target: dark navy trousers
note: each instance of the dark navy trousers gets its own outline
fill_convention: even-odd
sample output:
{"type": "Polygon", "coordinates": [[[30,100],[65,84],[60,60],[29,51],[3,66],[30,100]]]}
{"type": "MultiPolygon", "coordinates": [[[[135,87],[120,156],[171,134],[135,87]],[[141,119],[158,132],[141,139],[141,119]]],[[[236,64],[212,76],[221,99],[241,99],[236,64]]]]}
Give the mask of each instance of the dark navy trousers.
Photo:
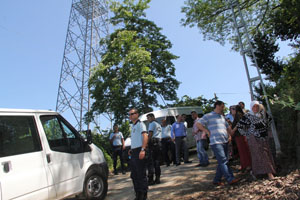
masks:
{"type": "Polygon", "coordinates": [[[133,182],[135,192],[147,192],[148,190],[148,182],[146,172],[146,166],[147,162],[145,157],[143,160],[140,160],[139,158],[139,154],[141,150],[141,148],[136,148],[131,150],[132,151],[131,156],[131,178],[133,182]]]}

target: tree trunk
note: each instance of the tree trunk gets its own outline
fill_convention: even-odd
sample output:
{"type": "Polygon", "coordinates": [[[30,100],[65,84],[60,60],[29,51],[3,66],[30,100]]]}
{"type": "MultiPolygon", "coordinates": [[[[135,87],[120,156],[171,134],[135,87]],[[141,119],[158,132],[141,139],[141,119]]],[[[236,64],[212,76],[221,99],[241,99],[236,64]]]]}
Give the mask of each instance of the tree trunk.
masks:
{"type": "Polygon", "coordinates": [[[142,94],[142,99],[144,106],[142,106],[143,108],[142,112],[143,110],[143,112],[147,112],[147,111],[149,107],[148,102],[146,96],[146,90],[144,81],[141,79],[142,94]]]}

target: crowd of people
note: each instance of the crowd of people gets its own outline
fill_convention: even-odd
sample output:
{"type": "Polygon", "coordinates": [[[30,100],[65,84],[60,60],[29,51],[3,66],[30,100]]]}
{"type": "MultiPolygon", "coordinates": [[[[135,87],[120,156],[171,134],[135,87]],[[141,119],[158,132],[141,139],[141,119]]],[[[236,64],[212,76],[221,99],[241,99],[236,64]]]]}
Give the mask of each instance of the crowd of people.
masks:
{"type": "MultiPolygon", "coordinates": [[[[255,179],[257,175],[263,174],[267,174],[269,179],[273,179],[276,172],[272,152],[269,146],[272,136],[270,127],[271,119],[261,103],[257,101],[251,102],[249,111],[245,109],[245,105],[242,101],[237,105],[230,106],[228,115],[224,115],[224,102],[220,101],[216,101],[212,112],[206,114],[200,118],[196,111],[191,112],[192,119],[194,120],[192,131],[195,141],[197,149],[197,156],[199,160],[198,167],[206,167],[210,164],[207,152],[208,144],[213,152],[218,164],[213,182],[216,185],[224,185],[223,176],[228,184],[235,184],[240,180],[235,178],[229,164],[230,159],[239,159],[242,171],[250,173],[255,179]]],[[[168,124],[167,119],[163,119],[160,125],[156,120],[153,113],[147,114],[147,119],[149,123],[148,130],[144,123],[139,120],[139,112],[134,108],[129,111],[129,118],[132,122],[131,135],[131,147],[129,154],[131,157],[130,165],[131,171],[131,176],[137,200],[142,200],[147,199],[148,185],[159,184],[161,173],[160,165],[162,160],[168,168],[172,164],[177,166],[181,165],[182,160],[186,164],[190,164],[187,142],[187,124],[185,120],[186,115],[176,115],[176,121],[172,124],[168,124]]],[[[113,147],[114,173],[117,174],[116,165],[118,156],[120,157],[122,173],[125,173],[121,152],[125,148],[123,135],[118,130],[117,125],[114,125],[114,131],[110,136],[110,140],[113,147]]]]}

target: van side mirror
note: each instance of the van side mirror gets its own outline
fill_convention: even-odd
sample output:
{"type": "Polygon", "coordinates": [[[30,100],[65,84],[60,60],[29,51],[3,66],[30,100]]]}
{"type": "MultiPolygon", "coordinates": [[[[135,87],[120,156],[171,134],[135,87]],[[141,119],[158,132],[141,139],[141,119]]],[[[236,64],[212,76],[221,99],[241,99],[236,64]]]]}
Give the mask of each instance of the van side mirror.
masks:
{"type": "Polygon", "coordinates": [[[85,131],[86,135],[87,143],[90,144],[92,143],[92,134],[90,129],[89,129],[85,131]]]}

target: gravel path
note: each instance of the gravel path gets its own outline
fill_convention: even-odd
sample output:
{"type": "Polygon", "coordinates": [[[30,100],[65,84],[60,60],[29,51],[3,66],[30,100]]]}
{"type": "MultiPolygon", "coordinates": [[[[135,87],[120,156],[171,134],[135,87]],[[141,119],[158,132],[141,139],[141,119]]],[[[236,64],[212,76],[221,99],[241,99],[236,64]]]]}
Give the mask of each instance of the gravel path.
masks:
{"type": "MultiPolygon", "coordinates": [[[[182,199],[183,196],[188,195],[192,193],[201,191],[201,189],[206,189],[208,185],[212,185],[212,180],[214,176],[216,167],[216,160],[211,160],[211,164],[207,167],[202,168],[200,167],[195,167],[198,163],[196,155],[192,155],[189,159],[194,162],[187,164],[181,164],[180,166],[176,166],[172,165],[168,167],[164,166],[161,166],[162,174],[161,179],[161,183],[153,186],[149,186],[148,197],[149,200],[164,199],[182,199]]],[[[106,200],[134,200],[134,192],[132,182],[130,178],[130,172],[125,175],[120,174],[115,176],[116,175],[110,175],[109,180],[108,192],[106,200]]]]}

